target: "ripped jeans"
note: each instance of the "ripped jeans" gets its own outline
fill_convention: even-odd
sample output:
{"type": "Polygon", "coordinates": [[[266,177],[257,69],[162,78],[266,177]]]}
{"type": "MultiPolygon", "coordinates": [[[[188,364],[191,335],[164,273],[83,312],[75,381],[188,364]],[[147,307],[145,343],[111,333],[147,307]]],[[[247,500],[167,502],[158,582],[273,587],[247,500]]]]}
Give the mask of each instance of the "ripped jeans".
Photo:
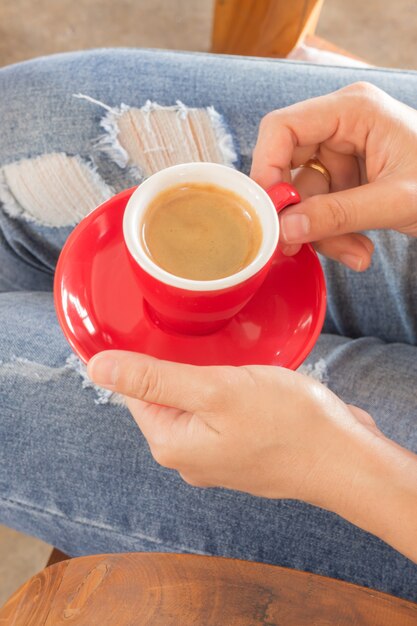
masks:
{"type": "MultiPolygon", "coordinates": [[[[417,106],[417,73],[313,66],[292,62],[138,50],[104,50],[42,58],[0,70],[0,328],[0,522],[42,538],[71,555],[119,551],[169,551],[219,555],[283,565],[354,582],[417,601],[417,566],[376,538],[331,513],[298,501],[275,501],[219,489],[203,490],[184,483],[175,472],[158,466],[126,408],[88,383],[83,367],[72,353],[57,323],[51,294],[55,263],[66,237],[82,216],[113,193],[134,184],[153,171],[177,161],[203,159],[235,164],[247,173],[260,119],[270,110],[337,89],[356,80],[368,80],[412,106],[417,106]]],[[[371,269],[360,275],[324,259],[330,305],[323,333],[303,369],[319,378],[344,400],[369,410],[383,433],[417,453],[417,241],[391,232],[372,232],[376,252],[371,269]]]]}

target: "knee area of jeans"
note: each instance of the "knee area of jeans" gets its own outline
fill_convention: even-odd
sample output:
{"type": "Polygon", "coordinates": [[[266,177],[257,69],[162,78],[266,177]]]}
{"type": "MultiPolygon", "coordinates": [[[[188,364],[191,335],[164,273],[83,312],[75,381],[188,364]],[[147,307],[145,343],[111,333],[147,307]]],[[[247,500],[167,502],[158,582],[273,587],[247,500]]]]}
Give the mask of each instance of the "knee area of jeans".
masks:
{"type": "Polygon", "coordinates": [[[86,367],[82,361],[74,354],[70,354],[61,365],[49,365],[38,362],[31,358],[13,355],[6,360],[0,361],[0,378],[7,387],[11,385],[19,387],[23,378],[25,389],[27,385],[34,385],[39,388],[39,393],[42,393],[42,389],[44,385],[57,385],[62,386],[66,378],[75,376],[80,383],[80,388],[95,393],[92,397],[95,405],[109,405],[126,406],[125,398],[121,395],[102,388],[92,382],[88,376],[86,367]]]}
{"type": "Polygon", "coordinates": [[[93,209],[105,201],[115,193],[114,183],[120,188],[120,180],[108,182],[100,172],[100,164],[106,159],[117,166],[120,172],[124,171],[123,180],[128,180],[129,186],[168,166],[190,161],[212,161],[232,166],[237,164],[237,153],[232,135],[223,117],[212,107],[192,108],[178,101],[173,106],[163,106],[149,100],[140,108],[122,104],[117,107],[110,107],[87,96],[78,93],[77,97],[88,101],[88,105],[100,106],[105,112],[99,123],[104,132],[91,144],[89,156],[71,155],[62,152],[52,152],[12,162],[0,168],[0,202],[5,213],[14,218],[32,222],[40,226],[61,228],[74,226],[93,209]]]}

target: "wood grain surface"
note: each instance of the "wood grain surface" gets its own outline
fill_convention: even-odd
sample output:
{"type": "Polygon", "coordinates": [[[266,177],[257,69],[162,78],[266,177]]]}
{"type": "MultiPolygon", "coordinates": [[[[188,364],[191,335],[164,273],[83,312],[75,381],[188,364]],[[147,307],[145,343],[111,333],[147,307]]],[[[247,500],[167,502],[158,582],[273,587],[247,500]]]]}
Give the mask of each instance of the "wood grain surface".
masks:
{"type": "Polygon", "coordinates": [[[0,626],[133,626],[273,626],[417,626],[417,605],[379,592],[312,574],[269,565],[221,558],[186,555],[147,553],[129,553],[83,557],[61,562],[46,568],[17,591],[0,611],[0,626]]]}
{"type": "Polygon", "coordinates": [[[219,53],[274,57],[285,57],[305,36],[314,32],[322,6],[324,0],[216,0],[212,33],[212,52],[219,53]]]}

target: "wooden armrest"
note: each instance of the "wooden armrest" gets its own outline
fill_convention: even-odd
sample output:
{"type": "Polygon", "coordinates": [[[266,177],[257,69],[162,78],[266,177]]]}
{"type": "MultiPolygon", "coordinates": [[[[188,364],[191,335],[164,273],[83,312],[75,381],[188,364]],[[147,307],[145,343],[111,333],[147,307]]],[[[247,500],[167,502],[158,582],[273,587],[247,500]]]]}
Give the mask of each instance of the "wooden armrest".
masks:
{"type": "Polygon", "coordinates": [[[324,0],[216,0],[212,36],[212,52],[221,53],[246,55],[284,57],[308,34],[313,34],[319,17],[324,0]]]}
{"type": "Polygon", "coordinates": [[[379,592],[317,575],[264,564],[229,559],[188,555],[129,553],[91,556],[71,559],[48,567],[32,578],[12,596],[0,612],[0,625],[17,626],[125,626],[133,624],[159,626],[187,626],[193,624],[204,626],[258,626],[269,624],[292,626],[326,626],[332,624],[340,626],[417,626],[417,605],[379,592]]]}

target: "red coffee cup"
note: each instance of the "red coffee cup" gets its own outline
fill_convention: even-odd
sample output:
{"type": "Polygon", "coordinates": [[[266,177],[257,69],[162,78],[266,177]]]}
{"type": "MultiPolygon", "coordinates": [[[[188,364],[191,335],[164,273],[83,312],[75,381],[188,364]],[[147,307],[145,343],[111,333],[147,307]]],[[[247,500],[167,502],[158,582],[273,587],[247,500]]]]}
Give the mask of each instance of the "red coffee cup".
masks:
{"type": "Polygon", "coordinates": [[[242,309],[259,288],[268,274],[279,239],[279,222],[277,213],[286,206],[301,201],[298,192],[288,183],[278,183],[266,192],[254,181],[237,170],[219,164],[209,163],[188,163],[169,167],[151,176],[138,187],[128,201],[123,218],[123,233],[131,264],[147,304],[147,310],[154,322],[166,330],[188,334],[207,334],[218,330],[242,309]],[[140,237],[144,216],[149,205],[156,196],[169,187],[189,183],[212,184],[241,196],[253,207],[260,221],[263,237],[258,253],[251,263],[233,275],[215,280],[193,280],[175,276],[156,265],[148,255],[140,237]]]}

